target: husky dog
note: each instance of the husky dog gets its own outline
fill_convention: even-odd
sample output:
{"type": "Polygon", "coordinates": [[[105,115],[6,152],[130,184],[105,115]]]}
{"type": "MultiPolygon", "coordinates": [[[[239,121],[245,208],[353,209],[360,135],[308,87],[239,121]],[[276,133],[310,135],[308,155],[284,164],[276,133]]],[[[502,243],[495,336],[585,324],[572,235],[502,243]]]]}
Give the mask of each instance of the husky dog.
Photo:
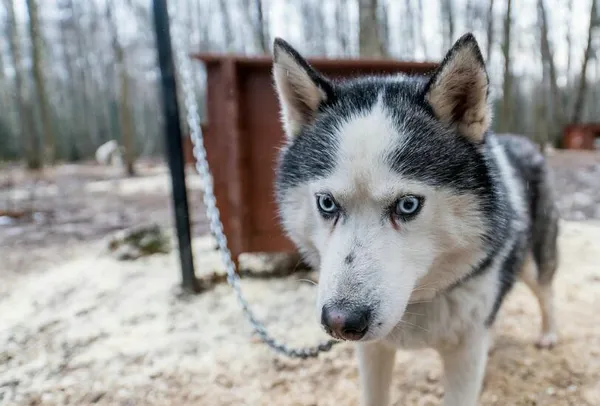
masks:
{"type": "Polygon", "coordinates": [[[557,265],[558,214],[553,200],[548,170],[535,144],[516,136],[496,136],[490,131],[491,111],[488,101],[489,79],[475,36],[466,33],[453,46],[431,76],[369,76],[336,82],[321,75],[284,40],[275,39],[273,73],[287,139],[279,157],[276,180],[276,196],[283,226],[309,264],[319,271],[317,314],[325,330],[333,337],[356,342],[364,405],[387,405],[396,349],[435,348],[444,364],[445,389],[444,406],[474,406],[479,398],[488,354],[490,330],[505,296],[520,276],[538,298],[542,317],[539,347],[552,347],[557,341],[553,309],[552,282],[557,265]]]}

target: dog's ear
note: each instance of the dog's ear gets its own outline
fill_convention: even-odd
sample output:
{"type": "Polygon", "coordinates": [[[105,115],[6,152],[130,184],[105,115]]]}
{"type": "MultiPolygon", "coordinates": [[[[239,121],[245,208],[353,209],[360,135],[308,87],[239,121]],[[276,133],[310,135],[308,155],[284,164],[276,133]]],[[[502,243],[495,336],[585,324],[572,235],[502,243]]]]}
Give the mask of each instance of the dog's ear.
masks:
{"type": "Polygon", "coordinates": [[[449,51],[428,84],[425,91],[425,98],[432,108],[437,118],[444,123],[455,126],[460,134],[472,141],[478,143],[482,141],[485,133],[490,125],[492,116],[491,109],[488,103],[489,81],[483,58],[476,40],[473,34],[469,33],[462,36],[449,51]]]}
{"type": "Polygon", "coordinates": [[[310,65],[298,52],[282,39],[276,38],[274,42],[273,53],[273,74],[280,104],[283,124],[288,139],[293,139],[299,132],[304,125],[308,124],[313,120],[320,105],[332,97],[333,93],[332,85],[314,69],[310,65]]]}

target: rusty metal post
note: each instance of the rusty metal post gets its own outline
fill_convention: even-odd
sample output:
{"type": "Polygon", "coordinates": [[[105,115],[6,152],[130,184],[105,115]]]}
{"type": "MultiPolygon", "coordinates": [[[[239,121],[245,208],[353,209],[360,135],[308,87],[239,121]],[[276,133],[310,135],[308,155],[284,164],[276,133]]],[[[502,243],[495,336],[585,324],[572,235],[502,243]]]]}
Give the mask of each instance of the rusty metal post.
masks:
{"type": "Polygon", "coordinates": [[[165,0],[153,0],[153,7],[155,31],[158,55],[158,62],[160,67],[165,125],[166,154],[171,175],[172,195],[174,210],[174,216],[177,232],[181,267],[182,277],[182,285],[184,289],[194,292],[199,291],[198,282],[195,276],[191,243],[191,237],[188,202],[185,178],[185,170],[179,109],[176,91],[176,84],[174,75],[175,69],[173,60],[167,4],[165,0]]]}

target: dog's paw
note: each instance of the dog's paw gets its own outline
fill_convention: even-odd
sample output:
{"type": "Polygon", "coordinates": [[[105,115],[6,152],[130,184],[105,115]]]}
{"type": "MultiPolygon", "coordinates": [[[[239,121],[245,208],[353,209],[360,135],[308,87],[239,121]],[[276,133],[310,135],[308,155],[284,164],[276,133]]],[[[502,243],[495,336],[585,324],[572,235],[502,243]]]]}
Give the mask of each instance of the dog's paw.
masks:
{"type": "Polygon", "coordinates": [[[554,347],[556,345],[558,341],[558,337],[556,333],[554,332],[550,332],[542,334],[536,343],[536,347],[539,349],[550,349],[554,347]]]}

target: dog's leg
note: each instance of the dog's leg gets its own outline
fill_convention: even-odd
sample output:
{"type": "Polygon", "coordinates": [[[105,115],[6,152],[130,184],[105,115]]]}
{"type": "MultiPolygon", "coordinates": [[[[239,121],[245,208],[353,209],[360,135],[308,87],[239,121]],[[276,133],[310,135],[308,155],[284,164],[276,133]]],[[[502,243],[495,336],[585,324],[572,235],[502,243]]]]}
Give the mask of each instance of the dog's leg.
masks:
{"type": "Polygon", "coordinates": [[[522,279],[535,295],[538,301],[540,308],[542,321],[541,322],[541,334],[536,344],[538,348],[551,348],[557,343],[558,339],[554,313],[553,294],[552,279],[546,282],[539,282],[538,270],[531,254],[527,256],[521,276],[522,279]]]}
{"type": "Polygon", "coordinates": [[[445,393],[443,402],[443,406],[476,406],[478,401],[485,373],[485,368],[487,363],[489,340],[489,332],[483,328],[469,334],[460,346],[450,351],[440,351],[444,367],[444,389],[445,393]]]}
{"type": "Polygon", "coordinates": [[[395,357],[396,350],[380,343],[365,343],[357,345],[357,352],[359,368],[359,372],[361,380],[362,406],[387,406],[389,402],[390,385],[395,357]]]}

